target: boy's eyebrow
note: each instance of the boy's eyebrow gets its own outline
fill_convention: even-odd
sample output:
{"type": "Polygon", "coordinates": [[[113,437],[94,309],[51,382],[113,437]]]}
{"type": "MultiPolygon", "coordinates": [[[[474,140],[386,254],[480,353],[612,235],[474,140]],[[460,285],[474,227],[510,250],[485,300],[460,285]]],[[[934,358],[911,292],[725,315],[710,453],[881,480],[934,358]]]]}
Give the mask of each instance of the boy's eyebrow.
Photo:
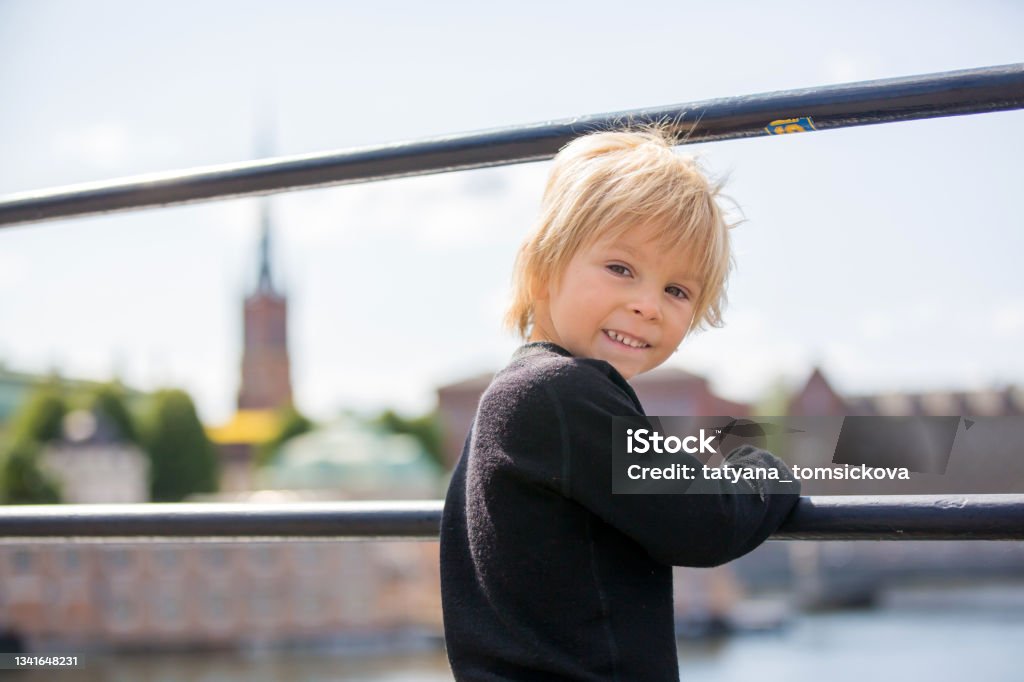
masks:
{"type": "MultiPolygon", "coordinates": [[[[613,243],[610,247],[618,249],[632,255],[634,258],[640,258],[643,256],[637,250],[625,243],[613,243]]],[[[679,281],[688,283],[696,287],[698,291],[701,289],[701,280],[696,276],[683,273],[677,278],[679,281]]]]}

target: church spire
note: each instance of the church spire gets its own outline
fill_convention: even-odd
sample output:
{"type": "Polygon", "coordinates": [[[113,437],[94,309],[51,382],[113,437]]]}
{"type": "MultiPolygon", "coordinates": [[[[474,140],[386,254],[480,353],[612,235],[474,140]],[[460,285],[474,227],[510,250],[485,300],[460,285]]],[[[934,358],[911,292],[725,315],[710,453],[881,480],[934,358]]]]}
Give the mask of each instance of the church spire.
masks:
{"type": "MultiPolygon", "coordinates": [[[[290,360],[288,342],[288,298],[284,292],[275,286],[272,265],[271,239],[274,226],[271,201],[264,197],[259,204],[259,226],[260,231],[258,277],[255,290],[245,298],[243,305],[243,346],[240,384],[237,404],[239,410],[275,410],[292,402],[290,360]]],[[[264,133],[256,138],[256,155],[263,158],[271,155],[272,127],[267,126],[264,133]]]]}
{"type": "MultiPolygon", "coordinates": [[[[270,199],[265,197],[261,199],[260,212],[260,228],[261,232],[259,252],[259,268],[256,292],[274,296],[278,295],[274,287],[271,268],[271,243],[272,221],[270,199]]],[[[255,144],[256,158],[267,158],[274,155],[274,128],[272,118],[265,113],[263,124],[258,126],[255,144]]]]}
{"type": "Polygon", "coordinates": [[[270,262],[270,249],[271,229],[272,225],[269,200],[264,198],[261,202],[260,217],[261,227],[260,260],[257,292],[276,296],[272,278],[270,262]]]}

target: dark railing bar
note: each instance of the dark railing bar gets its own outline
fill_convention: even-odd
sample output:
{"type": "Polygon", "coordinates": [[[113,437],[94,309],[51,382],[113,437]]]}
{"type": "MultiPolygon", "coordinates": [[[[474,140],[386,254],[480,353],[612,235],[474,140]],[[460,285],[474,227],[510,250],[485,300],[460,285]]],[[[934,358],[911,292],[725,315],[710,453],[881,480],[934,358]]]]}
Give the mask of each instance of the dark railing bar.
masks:
{"type": "MultiPolygon", "coordinates": [[[[33,505],[0,507],[0,543],[25,538],[118,538],[179,540],[183,538],[266,539],[276,538],[399,539],[438,539],[443,501],[403,501],[319,502],[283,504],[209,503],[93,505],[33,505]]],[[[819,496],[802,498],[790,519],[771,539],[778,540],[1024,540],[1024,495],[915,495],[907,496],[819,496]]]]}
{"type": "Polygon", "coordinates": [[[814,496],[802,498],[790,519],[772,538],[776,540],[1024,540],[1024,494],[976,494],[971,495],[814,496]]]}
{"type": "Polygon", "coordinates": [[[69,537],[149,537],[157,538],[214,537],[308,537],[420,539],[438,536],[443,501],[369,501],[274,503],[181,503],[28,505],[0,507],[0,538],[64,536],[69,537]]]}
{"type": "Polygon", "coordinates": [[[768,124],[778,119],[810,117],[816,130],[1024,108],[1024,64],[1006,65],[732,97],[668,106],[588,116],[349,150],[284,157],[147,175],[0,196],[0,227],[144,208],[268,194],[277,192],[541,160],[552,157],[566,142],[588,131],[658,121],[675,121],[677,129],[688,134],[685,144],[765,135],[768,124]]]}

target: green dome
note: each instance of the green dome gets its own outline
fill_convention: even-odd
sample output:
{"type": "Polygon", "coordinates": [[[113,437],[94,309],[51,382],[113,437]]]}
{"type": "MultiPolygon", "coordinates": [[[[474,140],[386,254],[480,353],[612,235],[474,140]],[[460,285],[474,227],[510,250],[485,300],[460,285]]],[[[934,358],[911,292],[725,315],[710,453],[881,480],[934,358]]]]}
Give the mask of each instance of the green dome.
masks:
{"type": "Polygon", "coordinates": [[[417,439],[409,435],[389,433],[364,424],[352,417],[344,416],[319,429],[296,437],[286,442],[273,463],[260,472],[261,482],[265,487],[280,489],[334,489],[354,496],[435,498],[439,496],[443,472],[417,439]]]}

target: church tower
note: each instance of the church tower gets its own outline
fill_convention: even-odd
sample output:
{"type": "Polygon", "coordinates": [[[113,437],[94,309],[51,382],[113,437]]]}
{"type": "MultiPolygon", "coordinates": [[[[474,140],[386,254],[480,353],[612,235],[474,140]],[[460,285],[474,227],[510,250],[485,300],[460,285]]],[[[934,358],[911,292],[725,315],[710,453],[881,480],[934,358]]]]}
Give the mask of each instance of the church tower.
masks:
{"type": "Polygon", "coordinates": [[[258,277],[255,289],[244,301],[244,340],[241,371],[241,382],[237,404],[239,410],[273,410],[292,402],[292,394],[287,327],[287,297],[275,288],[271,268],[271,238],[272,226],[269,201],[263,198],[261,206],[261,234],[258,277]]]}

